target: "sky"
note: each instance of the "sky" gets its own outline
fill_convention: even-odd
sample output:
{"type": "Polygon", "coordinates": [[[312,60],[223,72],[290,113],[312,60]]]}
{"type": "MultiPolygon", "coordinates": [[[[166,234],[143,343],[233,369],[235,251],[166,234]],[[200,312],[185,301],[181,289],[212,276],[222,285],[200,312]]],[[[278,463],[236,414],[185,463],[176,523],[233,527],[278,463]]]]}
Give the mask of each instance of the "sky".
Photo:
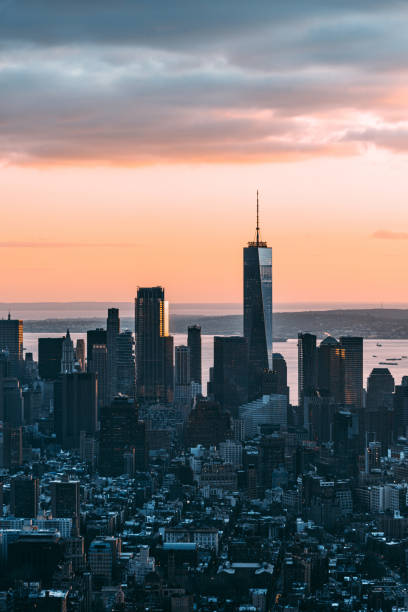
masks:
{"type": "Polygon", "coordinates": [[[261,235],[273,249],[275,302],[407,302],[406,265],[408,258],[408,170],[407,3],[393,0],[303,0],[279,1],[216,0],[202,3],[189,0],[98,0],[0,0],[0,301],[124,300],[133,298],[137,286],[164,285],[168,299],[177,302],[239,302],[242,297],[242,247],[254,237],[256,189],[260,192],[261,235]]]}

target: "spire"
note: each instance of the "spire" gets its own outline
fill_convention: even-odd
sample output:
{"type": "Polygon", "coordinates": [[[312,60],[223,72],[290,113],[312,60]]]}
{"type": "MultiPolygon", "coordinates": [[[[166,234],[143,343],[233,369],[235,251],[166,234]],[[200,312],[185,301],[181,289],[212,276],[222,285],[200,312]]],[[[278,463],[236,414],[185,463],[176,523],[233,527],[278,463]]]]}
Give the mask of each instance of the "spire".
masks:
{"type": "Polygon", "coordinates": [[[248,242],[248,246],[251,247],[263,248],[267,248],[267,243],[261,239],[260,227],[259,216],[259,191],[257,188],[256,195],[256,230],[255,237],[253,241],[248,242]]]}
{"type": "Polygon", "coordinates": [[[259,235],[260,231],[259,224],[259,193],[257,189],[256,196],[257,215],[256,232],[256,242],[258,246],[259,244],[259,235]]]}

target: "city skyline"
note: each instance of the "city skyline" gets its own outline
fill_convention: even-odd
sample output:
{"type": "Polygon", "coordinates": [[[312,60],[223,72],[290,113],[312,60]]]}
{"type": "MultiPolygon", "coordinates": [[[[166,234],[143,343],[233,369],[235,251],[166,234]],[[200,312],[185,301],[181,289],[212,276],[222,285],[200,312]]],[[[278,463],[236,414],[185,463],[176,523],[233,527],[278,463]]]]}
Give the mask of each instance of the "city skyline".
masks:
{"type": "Polygon", "coordinates": [[[273,245],[276,268],[274,283],[276,302],[403,302],[401,285],[408,251],[408,215],[406,207],[407,134],[404,77],[407,45],[403,28],[408,9],[399,2],[374,2],[311,3],[259,3],[249,10],[247,2],[234,3],[234,9],[224,0],[213,10],[177,1],[170,12],[163,2],[138,7],[124,0],[118,13],[104,0],[95,13],[90,2],[65,6],[63,21],[53,3],[0,3],[0,83],[2,87],[0,165],[3,219],[0,234],[2,301],[107,300],[133,296],[135,285],[164,285],[172,302],[241,302],[240,250],[253,226],[253,195],[259,187],[264,237],[273,245]],[[84,19],[85,27],[78,28],[78,19],[84,19]]]}

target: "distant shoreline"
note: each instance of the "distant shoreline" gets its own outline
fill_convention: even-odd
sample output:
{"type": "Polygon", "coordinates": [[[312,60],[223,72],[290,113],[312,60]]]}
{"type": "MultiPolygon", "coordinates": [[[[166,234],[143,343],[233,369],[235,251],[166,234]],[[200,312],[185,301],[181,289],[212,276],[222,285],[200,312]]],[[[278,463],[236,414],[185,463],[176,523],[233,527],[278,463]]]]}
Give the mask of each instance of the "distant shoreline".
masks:
{"type": "MultiPolygon", "coordinates": [[[[379,308],[375,309],[345,309],[286,312],[274,312],[274,337],[281,339],[295,338],[299,331],[307,331],[315,334],[319,337],[329,334],[336,336],[347,335],[358,335],[366,338],[401,339],[408,338],[408,309],[392,309],[379,308]]],[[[180,314],[174,313],[170,318],[170,333],[186,333],[188,325],[195,324],[201,325],[203,334],[216,335],[236,335],[242,333],[242,314],[204,315],[198,313],[180,314]]],[[[106,326],[106,317],[79,317],[71,316],[61,318],[29,319],[24,321],[24,331],[34,333],[65,333],[67,328],[74,332],[85,332],[89,329],[106,326]]],[[[121,325],[122,329],[133,329],[134,323],[132,316],[121,316],[121,325]]]]}

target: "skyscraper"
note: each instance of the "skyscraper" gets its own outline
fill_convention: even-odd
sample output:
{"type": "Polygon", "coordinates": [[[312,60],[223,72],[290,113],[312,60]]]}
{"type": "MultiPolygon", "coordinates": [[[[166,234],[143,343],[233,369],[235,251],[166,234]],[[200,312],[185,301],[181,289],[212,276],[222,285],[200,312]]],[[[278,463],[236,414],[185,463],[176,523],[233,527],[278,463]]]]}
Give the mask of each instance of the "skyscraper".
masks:
{"type": "Polygon", "coordinates": [[[7,319],[0,319],[0,349],[8,352],[10,367],[10,376],[19,377],[22,371],[23,355],[23,321],[19,320],[12,320],[10,314],[9,314],[7,319]]]}
{"type": "Polygon", "coordinates": [[[134,346],[135,344],[132,332],[129,329],[117,335],[116,360],[116,381],[117,393],[127,395],[129,398],[136,399],[136,380],[135,361],[134,346]]]}
{"type": "Polygon", "coordinates": [[[54,384],[54,425],[57,441],[65,449],[79,448],[80,444],[80,436],[81,430],[94,435],[97,430],[98,418],[97,395],[97,375],[93,373],[77,373],[65,374],[54,384]]]}
{"type": "Polygon", "coordinates": [[[339,404],[343,403],[344,391],[344,373],[345,349],[341,347],[339,342],[333,336],[327,336],[320,344],[318,350],[318,387],[321,392],[326,392],[339,404]]]}
{"type": "Polygon", "coordinates": [[[72,341],[69,330],[67,330],[67,334],[63,339],[62,346],[61,369],[61,374],[68,374],[74,372],[75,356],[73,343],[72,341]]]}
{"type": "Polygon", "coordinates": [[[251,400],[261,394],[262,375],[265,370],[273,370],[272,323],[272,249],[267,247],[267,243],[260,239],[258,193],[257,191],[257,222],[255,239],[246,246],[243,251],[244,259],[244,336],[247,340],[249,360],[249,396],[251,400]]]}
{"type": "Polygon", "coordinates": [[[214,359],[213,382],[213,389],[215,400],[221,404],[222,408],[234,409],[248,401],[248,346],[245,338],[237,336],[224,337],[218,336],[214,336],[214,359]]]}
{"type": "Polygon", "coordinates": [[[173,338],[169,335],[168,314],[168,305],[164,298],[164,289],[160,287],[151,287],[149,288],[138,288],[135,304],[136,361],[137,365],[137,393],[140,398],[147,400],[171,401],[173,386],[173,338]]]}
{"type": "Polygon", "coordinates": [[[313,395],[317,388],[318,377],[317,374],[317,357],[316,336],[309,333],[298,333],[298,398],[299,406],[303,406],[304,400],[305,397],[313,395]]]}
{"type": "Polygon", "coordinates": [[[81,371],[85,371],[85,343],[84,339],[79,338],[81,339],[77,339],[75,351],[75,359],[78,364],[80,372],[81,371]]]}
{"type": "Polygon", "coordinates": [[[104,407],[101,418],[99,465],[100,471],[103,474],[116,476],[125,473],[125,455],[131,454],[134,458],[134,469],[141,470],[145,469],[146,463],[146,455],[145,428],[144,423],[138,421],[138,408],[135,400],[124,396],[118,396],[112,401],[110,406],[104,407]]]}
{"type": "Polygon", "coordinates": [[[190,347],[181,345],[175,347],[175,361],[174,394],[174,400],[177,405],[189,405],[191,402],[191,372],[190,368],[191,358],[190,347]]]}
{"type": "Polygon", "coordinates": [[[79,518],[80,512],[80,483],[76,480],[56,480],[51,482],[51,496],[52,512],[53,518],[72,518],[74,517],[79,518]]]}
{"type": "Polygon", "coordinates": [[[10,497],[10,508],[11,512],[15,517],[22,518],[36,518],[38,513],[39,491],[39,480],[30,476],[18,477],[11,478],[10,497]]]}
{"type": "Polygon", "coordinates": [[[94,343],[92,346],[92,356],[88,363],[88,372],[92,372],[97,375],[98,385],[98,406],[101,408],[109,404],[107,385],[107,369],[108,365],[107,358],[107,349],[106,344],[98,344],[94,343]]]}
{"type": "Polygon", "coordinates": [[[188,341],[187,343],[190,350],[190,371],[191,381],[197,383],[201,388],[202,382],[202,364],[201,341],[201,327],[198,325],[193,325],[188,327],[188,341]]]}
{"type": "Polygon", "coordinates": [[[107,348],[107,391],[108,399],[110,402],[117,393],[117,339],[120,332],[120,328],[119,309],[115,308],[110,308],[108,311],[106,336],[107,348]]]}
{"type": "Polygon", "coordinates": [[[107,345],[107,333],[105,329],[101,328],[96,329],[87,331],[87,369],[90,371],[95,371],[91,368],[93,345],[107,345]]]}
{"type": "Polygon", "coordinates": [[[347,336],[340,338],[340,345],[345,351],[344,382],[344,403],[347,405],[353,405],[358,409],[362,409],[363,379],[363,338],[347,336]]]}
{"type": "Polygon", "coordinates": [[[38,357],[39,377],[45,380],[55,380],[61,372],[62,346],[64,340],[62,336],[61,338],[38,338],[38,357]]]}

